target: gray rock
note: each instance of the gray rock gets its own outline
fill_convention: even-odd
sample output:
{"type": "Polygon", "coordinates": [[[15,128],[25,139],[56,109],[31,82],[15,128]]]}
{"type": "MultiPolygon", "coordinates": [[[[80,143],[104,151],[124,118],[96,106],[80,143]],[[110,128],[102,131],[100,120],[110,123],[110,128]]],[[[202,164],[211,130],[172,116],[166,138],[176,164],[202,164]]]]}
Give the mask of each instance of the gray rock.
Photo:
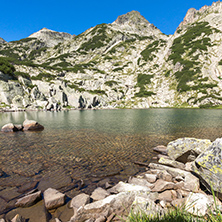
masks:
{"type": "Polygon", "coordinates": [[[95,219],[99,218],[105,212],[107,212],[106,217],[110,216],[111,213],[114,213],[128,210],[129,211],[132,204],[135,199],[135,197],[137,194],[137,192],[122,192],[120,193],[115,195],[111,195],[102,200],[101,200],[88,204],[81,208],[77,211],[77,215],[71,219],[71,222],[76,222],[85,221],[90,218],[95,219]]]}
{"type": "Polygon", "coordinates": [[[1,131],[4,132],[12,132],[17,131],[15,126],[13,125],[15,124],[9,123],[7,124],[6,124],[2,127],[1,131]]]}
{"type": "Polygon", "coordinates": [[[200,193],[190,193],[186,200],[185,205],[185,210],[194,215],[199,216],[205,216],[210,208],[214,205],[214,200],[213,196],[208,196],[204,194],[200,193]]]}
{"type": "Polygon", "coordinates": [[[198,192],[200,186],[199,181],[200,180],[189,172],[183,170],[177,169],[179,168],[174,168],[166,166],[153,163],[150,163],[149,166],[151,169],[167,171],[168,173],[172,175],[173,179],[174,178],[178,176],[182,176],[184,179],[183,189],[188,190],[186,191],[198,192]]]}
{"type": "Polygon", "coordinates": [[[203,152],[211,145],[211,141],[206,139],[205,140],[201,139],[191,138],[181,138],[171,142],[167,145],[167,152],[170,158],[177,161],[184,163],[194,161],[199,154],[203,152]]]}
{"type": "Polygon", "coordinates": [[[158,162],[158,163],[173,167],[178,168],[184,170],[185,168],[185,164],[182,163],[174,160],[168,159],[170,158],[161,157],[158,162]]]}
{"type": "Polygon", "coordinates": [[[23,130],[25,131],[29,130],[33,131],[32,130],[34,131],[39,130],[43,130],[44,128],[43,126],[34,120],[30,120],[26,119],[23,123],[23,130]]]}
{"type": "Polygon", "coordinates": [[[107,191],[100,187],[99,187],[95,189],[92,194],[91,197],[94,201],[103,199],[110,195],[107,191]]]}
{"type": "Polygon", "coordinates": [[[175,189],[181,188],[182,186],[182,184],[177,183],[177,184],[170,182],[168,182],[160,179],[158,180],[157,180],[152,189],[152,192],[162,192],[166,190],[175,189]]]}
{"type": "Polygon", "coordinates": [[[41,191],[38,192],[34,193],[33,193],[25,196],[17,200],[15,204],[16,207],[28,207],[34,205],[37,201],[41,199],[41,191]]]}
{"type": "Polygon", "coordinates": [[[211,188],[212,189],[218,193],[220,199],[222,200],[222,138],[220,138],[215,140],[209,148],[204,152],[199,155],[195,161],[195,164],[193,165],[193,169],[195,173],[199,175],[201,178],[201,180],[204,184],[211,192],[211,188]]]}
{"type": "Polygon", "coordinates": [[[138,178],[132,177],[134,178],[130,178],[128,182],[130,183],[128,184],[132,184],[151,188],[153,187],[153,184],[149,183],[146,179],[138,178]]]}
{"type": "Polygon", "coordinates": [[[70,207],[78,209],[79,208],[84,206],[90,202],[90,196],[84,193],[83,193],[81,194],[80,194],[76,196],[71,200],[70,207]]]}
{"type": "Polygon", "coordinates": [[[63,194],[56,190],[51,188],[48,188],[48,189],[44,191],[44,197],[45,207],[48,209],[53,209],[61,206],[64,205],[65,201],[65,194],[63,194]]]}
{"type": "Polygon", "coordinates": [[[161,170],[163,171],[158,172],[157,176],[158,178],[168,182],[172,182],[173,180],[173,179],[172,175],[165,170],[161,170]]]}
{"type": "Polygon", "coordinates": [[[154,146],[153,151],[154,151],[159,153],[163,155],[167,155],[167,147],[163,145],[159,145],[155,147],[154,146]]]}
{"type": "Polygon", "coordinates": [[[157,176],[158,175],[152,174],[145,174],[144,176],[146,180],[150,183],[152,183],[156,182],[157,176]]]}
{"type": "Polygon", "coordinates": [[[150,188],[144,186],[136,185],[125,183],[121,181],[119,183],[110,189],[109,190],[112,194],[112,192],[115,193],[125,192],[140,191],[150,191],[150,188]]]}

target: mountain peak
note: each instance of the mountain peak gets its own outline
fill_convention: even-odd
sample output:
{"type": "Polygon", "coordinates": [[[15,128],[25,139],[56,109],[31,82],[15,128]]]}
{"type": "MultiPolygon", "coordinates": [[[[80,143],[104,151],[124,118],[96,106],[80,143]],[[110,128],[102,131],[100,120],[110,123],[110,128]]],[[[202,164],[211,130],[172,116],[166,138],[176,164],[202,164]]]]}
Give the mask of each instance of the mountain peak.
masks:
{"type": "Polygon", "coordinates": [[[48,29],[44,27],[45,28],[43,28],[37,32],[34,33],[29,36],[29,38],[36,38],[44,42],[45,42],[48,47],[52,47],[56,45],[61,42],[72,39],[72,35],[68,33],[62,32],[58,32],[48,29]]]}
{"type": "Polygon", "coordinates": [[[0,43],[5,43],[6,41],[2,38],[0,36],[0,43]]]}
{"type": "Polygon", "coordinates": [[[127,24],[125,23],[130,24],[134,24],[136,25],[140,23],[151,24],[139,13],[141,12],[135,11],[134,10],[132,11],[127,13],[123,15],[118,16],[118,18],[113,22],[120,25],[127,24]]]}
{"type": "Polygon", "coordinates": [[[118,16],[118,17],[112,24],[113,28],[114,28],[121,31],[125,31],[129,33],[135,33],[142,36],[148,36],[162,34],[160,30],[158,29],[141,15],[140,12],[136,11],[133,10],[133,11],[127,13],[123,15],[118,16]]]}

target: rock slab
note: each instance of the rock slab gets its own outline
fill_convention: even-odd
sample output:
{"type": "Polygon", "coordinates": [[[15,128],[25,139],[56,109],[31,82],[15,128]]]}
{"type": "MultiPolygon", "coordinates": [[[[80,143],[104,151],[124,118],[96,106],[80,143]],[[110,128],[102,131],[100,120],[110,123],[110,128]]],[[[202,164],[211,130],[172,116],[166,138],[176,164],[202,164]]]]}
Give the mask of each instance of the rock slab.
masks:
{"type": "Polygon", "coordinates": [[[211,189],[212,189],[218,193],[218,197],[222,200],[222,138],[217,138],[207,150],[199,155],[195,161],[195,164],[193,165],[193,169],[195,173],[199,175],[206,187],[211,191],[211,189]]]}
{"type": "Polygon", "coordinates": [[[41,197],[41,191],[38,191],[38,192],[25,196],[17,200],[17,202],[15,204],[16,207],[28,207],[34,205],[41,197]]]}

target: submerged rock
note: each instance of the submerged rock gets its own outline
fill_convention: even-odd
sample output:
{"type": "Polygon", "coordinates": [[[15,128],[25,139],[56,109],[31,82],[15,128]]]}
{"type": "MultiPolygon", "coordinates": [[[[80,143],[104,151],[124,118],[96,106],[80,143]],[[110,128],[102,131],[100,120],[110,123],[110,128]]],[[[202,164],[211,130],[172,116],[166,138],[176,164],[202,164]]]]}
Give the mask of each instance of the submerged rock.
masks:
{"type": "Polygon", "coordinates": [[[195,161],[195,163],[193,167],[194,172],[200,176],[205,186],[210,190],[212,189],[218,193],[220,199],[222,200],[222,138],[217,138],[207,150],[199,155],[195,161]]]}
{"type": "Polygon", "coordinates": [[[28,207],[34,205],[37,201],[41,199],[41,191],[35,193],[33,193],[25,196],[17,200],[17,202],[15,204],[16,207],[28,207]]]}

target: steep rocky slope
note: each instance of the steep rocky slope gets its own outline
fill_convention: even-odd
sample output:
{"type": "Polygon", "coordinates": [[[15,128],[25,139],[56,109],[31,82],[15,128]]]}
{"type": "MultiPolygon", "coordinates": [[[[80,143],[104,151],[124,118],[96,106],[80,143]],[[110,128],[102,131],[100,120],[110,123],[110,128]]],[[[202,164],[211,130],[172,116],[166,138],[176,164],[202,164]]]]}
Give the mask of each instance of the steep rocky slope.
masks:
{"type": "Polygon", "coordinates": [[[166,36],[152,24],[147,21],[139,12],[133,11],[119,17],[111,24],[101,24],[89,29],[77,36],[52,31],[45,28],[27,38],[12,42],[0,42],[0,54],[9,65],[13,64],[16,71],[4,73],[4,69],[0,69],[1,73],[0,78],[0,101],[4,107],[23,108],[40,108],[53,109],[61,107],[88,108],[96,107],[111,108],[185,107],[203,107],[220,106],[222,102],[222,73],[222,3],[217,2],[210,6],[204,6],[200,10],[190,9],[174,35],[166,36]]]}

